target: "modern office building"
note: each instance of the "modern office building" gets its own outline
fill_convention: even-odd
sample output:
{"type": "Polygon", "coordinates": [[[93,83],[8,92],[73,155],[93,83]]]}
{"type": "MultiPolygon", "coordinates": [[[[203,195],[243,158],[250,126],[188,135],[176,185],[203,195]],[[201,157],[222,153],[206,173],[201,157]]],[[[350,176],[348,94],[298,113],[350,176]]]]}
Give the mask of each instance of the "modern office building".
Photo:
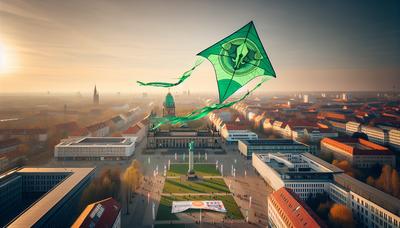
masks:
{"type": "Polygon", "coordinates": [[[268,219],[269,227],[282,228],[290,228],[294,227],[299,228],[305,227],[304,228],[312,227],[314,228],[323,227],[327,227],[325,223],[316,215],[308,205],[297,196],[294,192],[287,188],[283,187],[276,191],[271,194],[268,198],[268,219]]]}
{"type": "Polygon", "coordinates": [[[149,131],[147,137],[147,149],[157,149],[180,148],[188,148],[189,142],[194,141],[196,148],[202,148],[213,149],[220,148],[220,136],[218,132],[210,129],[200,130],[189,129],[181,128],[182,129],[161,130],[149,131]]]}
{"type": "Polygon", "coordinates": [[[77,209],[83,189],[90,183],[91,179],[94,175],[94,168],[20,168],[22,169],[12,170],[0,176],[0,210],[3,214],[0,218],[0,225],[8,227],[67,227],[71,225],[78,214],[77,209]]]}
{"type": "Polygon", "coordinates": [[[338,138],[334,139],[330,138],[324,138],[321,142],[321,151],[325,152],[332,153],[335,159],[346,160],[350,162],[353,166],[361,168],[368,168],[378,164],[384,165],[385,164],[391,165],[392,167],[396,167],[396,157],[394,153],[385,147],[379,145],[369,141],[359,138],[360,139],[352,138],[338,138]]]}
{"type": "Polygon", "coordinates": [[[84,137],[80,138],[71,138],[61,141],[55,148],[54,154],[55,158],[62,160],[117,160],[126,159],[133,155],[135,148],[135,144],[136,138],[130,137],[84,137]]]}
{"type": "Polygon", "coordinates": [[[105,199],[88,205],[76,220],[71,227],[74,228],[101,228],[105,227],[114,228],[121,228],[121,205],[114,199],[110,197],[110,198],[105,199]]]}
{"type": "Polygon", "coordinates": [[[362,227],[380,227],[384,228],[393,227],[400,227],[400,200],[371,186],[360,181],[345,174],[335,174],[333,184],[335,186],[346,192],[347,204],[346,202],[347,207],[351,209],[353,214],[353,218],[360,223],[362,227]]]}
{"type": "Polygon", "coordinates": [[[254,154],[252,158],[253,166],[263,179],[275,190],[285,187],[290,189],[304,200],[311,194],[326,192],[332,200],[337,203],[343,204],[352,210],[354,219],[363,227],[400,227],[400,200],[367,184],[359,181],[347,175],[340,169],[335,166],[320,159],[308,153],[302,154],[254,154]]]}
{"type": "Polygon", "coordinates": [[[301,199],[305,200],[311,194],[323,193],[329,190],[333,172],[344,172],[331,164],[330,170],[320,164],[318,158],[308,153],[301,154],[297,153],[270,153],[268,154],[253,154],[252,161],[253,166],[256,170],[273,189],[277,190],[282,187],[286,187],[292,189],[301,199]]]}
{"type": "Polygon", "coordinates": [[[226,143],[229,144],[237,143],[240,140],[253,140],[258,139],[258,135],[255,133],[247,129],[246,126],[236,123],[227,123],[221,128],[220,133],[221,131],[221,136],[226,143]]]}
{"type": "Polygon", "coordinates": [[[309,146],[300,142],[294,140],[286,139],[257,139],[255,140],[239,140],[238,144],[238,148],[241,154],[247,158],[247,160],[251,158],[253,153],[260,153],[260,154],[280,152],[281,153],[298,153],[311,152],[309,146]]]}

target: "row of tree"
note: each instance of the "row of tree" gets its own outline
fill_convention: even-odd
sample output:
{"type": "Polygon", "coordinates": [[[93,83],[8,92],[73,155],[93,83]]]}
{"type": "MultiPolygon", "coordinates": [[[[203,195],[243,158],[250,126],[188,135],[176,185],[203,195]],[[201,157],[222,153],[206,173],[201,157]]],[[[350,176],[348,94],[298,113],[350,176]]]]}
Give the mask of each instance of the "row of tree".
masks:
{"type": "Polygon", "coordinates": [[[371,176],[367,177],[366,183],[398,198],[400,198],[400,179],[399,174],[397,170],[392,168],[390,165],[384,165],[380,173],[379,177],[375,178],[371,176]]]}
{"type": "Polygon", "coordinates": [[[352,216],[351,210],[344,205],[335,203],[330,199],[327,193],[317,194],[314,195],[310,194],[306,201],[307,205],[323,220],[326,222],[329,227],[355,227],[355,222],[352,216]]]}
{"type": "Polygon", "coordinates": [[[334,160],[333,159],[332,164],[341,169],[348,175],[354,178],[358,178],[359,174],[359,171],[357,169],[353,168],[349,161],[345,160],[334,160]]]}
{"type": "Polygon", "coordinates": [[[94,202],[102,200],[109,197],[112,197],[118,201],[122,201],[122,188],[125,187],[124,191],[126,194],[127,204],[132,202],[135,190],[140,186],[142,177],[141,168],[140,163],[135,159],[122,173],[119,168],[108,168],[102,171],[100,175],[93,180],[89,185],[83,192],[81,198],[81,209],[94,202]]]}
{"type": "Polygon", "coordinates": [[[129,204],[132,203],[132,199],[134,196],[135,191],[140,187],[142,179],[141,167],[139,162],[137,160],[133,160],[131,164],[125,171],[122,176],[122,180],[123,180],[125,186],[125,190],[127,207],[127,214],[129,214],[129,204]]]}
{"type": "Polygon", "coordinates": [[[92,181],[82,194],[81,199],[81,208],[83,208],[87,205],[97,201],[99,201],[109,197],[113,197],[115,199],[119,201],[120,199],[121,181],[119,168],[112,169],[108,168],[108,169],[103,170],[101,174],[92,181]]]}

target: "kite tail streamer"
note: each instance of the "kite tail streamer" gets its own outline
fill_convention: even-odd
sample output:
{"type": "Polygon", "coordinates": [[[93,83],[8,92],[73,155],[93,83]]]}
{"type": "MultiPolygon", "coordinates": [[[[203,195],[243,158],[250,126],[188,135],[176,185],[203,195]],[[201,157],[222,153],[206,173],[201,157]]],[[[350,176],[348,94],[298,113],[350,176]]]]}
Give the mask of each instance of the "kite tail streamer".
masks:
{"type": "Polygon", "coordinates": [[[204,58],[198,58],[193,67],[189,70],[185,72],[184,73],[179,79],[176,83],[160,82],[152,82],[144,83],[146,82],[137,81],[138,84],[142,86],[146,86],[163,87],[171,87],[176,86],[180,84],[184,81],[191,76],[192,72],[204,61],[204,58]]]}
{"type": "Polygon", "coordinates": [[[170,116],[172,117],[165,117],[155,118],[156,122],[156,125],[151,129],[154,130],[160,127],[161,125],[166,124],[174,124],[183,123],[191,121],[200,119],[207,115],[212,111],[230,107],[231,106],[243,100],[247,97],[256,89],[260,87],[263,83],[269,79],[269,77],[265,77],[262,81],[258,83],[255,87],[242,96],[242,97],[237,100],[231,102],[219,104],[215,104],[208,106],[206,106],[200,109],[194,111],[187,115],[178,117],[170,116]]]}

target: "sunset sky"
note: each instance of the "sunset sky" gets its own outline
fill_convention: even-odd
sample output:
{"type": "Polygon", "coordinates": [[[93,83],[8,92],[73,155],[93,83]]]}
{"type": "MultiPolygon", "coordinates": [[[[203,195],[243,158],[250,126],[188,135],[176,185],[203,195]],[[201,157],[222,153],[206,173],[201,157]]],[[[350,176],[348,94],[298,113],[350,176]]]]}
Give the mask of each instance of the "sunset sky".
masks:
{"type": "MultiPolygon", "coordinates": [[[[394,86],[400,88],[400,1],[301,1],[184,1],[72,0],[59,1],[51,0],[0,0],[0,93],[27,92],[90,92],[95,83],[101,92],[156,92],[160,89],[138,87],[135,80],[152,81],[174,81],[193,65],[196,59],[196,54],[253,20],[277,74],[277,78],[269,81],[261,89],[267,91],[344,90],[391,90],[394,86]]],[[[206,62],[184,83],[173,90],[177,91],[184,90],[217,92],[214,73],[210,63],[206,62]]]]}

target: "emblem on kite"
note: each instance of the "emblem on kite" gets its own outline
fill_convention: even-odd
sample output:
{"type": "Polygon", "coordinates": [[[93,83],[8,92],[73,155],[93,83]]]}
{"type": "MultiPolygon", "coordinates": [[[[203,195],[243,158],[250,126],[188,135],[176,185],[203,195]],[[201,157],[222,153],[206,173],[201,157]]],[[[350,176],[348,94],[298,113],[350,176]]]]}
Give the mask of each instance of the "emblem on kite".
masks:
{"type": "Polygon", "coordinates": [[[176,83],[158,82],[152,82],[146,83],[138,81],[138,85],[145,86],[168,87],[177,86],[190,77],[193,71],[206,59],[213,65],[215,72],[217,81],[219,97],[219,103],[208,106],[194,111],[188,115],[177,117],[164,117],[160,118],[154,128],[157,128],[163,124],[169,123],[172,124],[182,123],[202,118],[212,111],[232,106],[234,104],[243,100],[268,79],[277,77],[271,63],[258,35],[253,22],[252,21],[247,24],[232,34],[197,54],[199,58],[191,69],[185,72],[176,83]],[[244,95],[238,99],[230,102],[224,102],[229,98],[238,90],[254,79],[263,75],[263,79],[253,88],[244,95]]]}

